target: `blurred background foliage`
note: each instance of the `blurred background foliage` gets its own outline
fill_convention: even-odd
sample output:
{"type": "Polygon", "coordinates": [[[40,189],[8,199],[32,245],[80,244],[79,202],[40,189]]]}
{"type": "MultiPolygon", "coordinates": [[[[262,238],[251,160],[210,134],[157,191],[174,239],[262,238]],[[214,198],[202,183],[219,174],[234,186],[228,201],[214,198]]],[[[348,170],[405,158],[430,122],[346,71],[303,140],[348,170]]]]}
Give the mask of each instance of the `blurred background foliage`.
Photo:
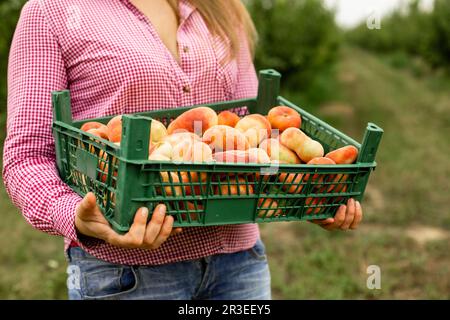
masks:
{"type": "MultiPolygon", "coordinates": [[[[255,61],[257,69],[274,68],[283,73],[281,94],[360,141],[367,122],[372,121],[384,128],[385,134],[377,156],[378,168],[371,177],[363,205],[365,216],[363,225],[358,231],[329,233],[307,223],[278,223],[261,225],[261,233],[267,249],[272,275],[273,297],[279,299],[450,299],[450,220],[449,185],[450,168],[448,160],[450,127],[450,0],[436,0],[434,10],[420,11],[419,1],[411,1],[382,19],[380,30],[369,30],[365,22],[350,30],[344,30],[335,24],[335,13],[318,0],[246,0],[260,35],[260,41],[255,61]],[[367,266],[373,264],[380,266],[382,273],[382,290],[370,290],[366,288],[367,266]]],[[[66,299],[65,261],[62,252],[62,240],[33,230],[26,223],[0,186],[0,204],[2,215],[0,227],[0,299],[66,299]]],[[[6,109],[6,72],[9,47],[23,0],[8,0],[0,3],[0,52],[1,56],[0,95],[0,146],[4,145],[6,109]]]]}

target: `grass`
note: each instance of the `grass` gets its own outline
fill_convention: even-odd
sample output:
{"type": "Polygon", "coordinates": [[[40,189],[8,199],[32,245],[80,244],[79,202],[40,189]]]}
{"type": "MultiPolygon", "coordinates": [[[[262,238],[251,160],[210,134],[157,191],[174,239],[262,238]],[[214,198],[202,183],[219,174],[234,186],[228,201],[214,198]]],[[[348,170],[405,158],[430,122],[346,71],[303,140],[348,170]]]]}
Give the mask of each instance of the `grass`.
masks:
{"type": "MultiPolygon", "coordinates": [[[[450,93],[447,85],[450,81],[448,77],[425,72],[420,75],[406,63],[394,65],[390,62],[356,49],[345,48],[335,72],[337,81],[322,78],[319,87],[329,87],[325,95],[328,101],[313,108],[304,106],[310,111],[331,122],[337,127],[360,141],[367,122],[373,121],[386,130],[377,158],[378,168],[371,178],[364,203],[365,221],[358,231],[329,233],[307,223],[282,223],[262,225],[261,229],[268,253],[272,276],[273,297],[280,299],[450,299],[450,262],[448,235],[450,227],[449,188],[450,167],[448,160],[450,149],[447,139],[450,134],[450,93]],[[378,265],[381,270],[381,290],[369,290],[366,286],[368,265],[378,265]],[[440,237],[426,237],[426,232],[419,228],[424,226],[442,232],[440,237]]],[[[2,249],[0,253],[0,299],[66,299],[65,278],[66,265],[62,253],[63,241],[31,229],[7,198],[4,189],[0,187],[0,204],[4,215],[0,227],[2,249]]],[[[299,104],[304,105],[302,92],[282,93],[299,104]]]]}

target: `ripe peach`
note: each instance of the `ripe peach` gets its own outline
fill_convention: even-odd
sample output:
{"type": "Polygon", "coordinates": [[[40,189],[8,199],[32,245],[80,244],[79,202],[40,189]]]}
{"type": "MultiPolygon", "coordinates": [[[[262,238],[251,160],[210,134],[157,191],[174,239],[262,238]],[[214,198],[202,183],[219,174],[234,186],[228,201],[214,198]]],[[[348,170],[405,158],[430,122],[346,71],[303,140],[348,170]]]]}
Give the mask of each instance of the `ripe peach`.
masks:
{"type": "Polygon", "coordinates": [[[85,132],[92,134],[101,138],[104,139],[108,140],[108,135],[104,128],[100,128],[96,129],[90,129],[85,132]]]}
{"type": "Polygon", "coordinates": [[[230,163],[248,163],[248,160],[249,156],[247,152],[242,150],[230,150],[228,151],[222,152],[218,152],[214,153],[213,157],[215,161],[219,162],[230,163]]]}
{"type": "Polygon", "coordinates": [[[174,146],[172,154],[172,160],[182,162],[208,162],[213,160],[212,151],[210,147],[206,144],[202,142],[189,140],[182,141],[174,146]]]}
{"type": "Polygon", "coordinates": [[[275,200],[268,198],[264,199],[260,198],[258,202],[258,208],[259,206],[258,213],[258,217],[263,218],[268,218],[273,216],[276,217],[282,214],[282,210],[278,208],[278,204],[275,200]]]}
{"type": "Polygon", "coordinates": [[[168,142],[173,146],[174,146],[182,141],[186,140],[197,141],[201,141],[201,138],[197,135],[193,133],[185,131],[186,132],[180,132],[169,135],[164,138],[163,141],[168,142]]]}
{"type": "Polygon", "coordinates": [[[204,132],[213,126],[218,125],[218,117],[215,111],[208,107],[198,107],[189,110],[183,113],[170,123],[167,129],[167,132],[169,135],[180,131],[179,130],[195,133],[202,136],[204,132]]]}
{"type": "Polygon", "coordinates": [[[219,188],[219,185],[217,189],[218,190],[216,194],[223,195],[247,195],[254,194],[254,189],[251,183],[247,182],[244,178],[240,177],[239,177],[237,181],[230,180],[230,184],[228,185],[226,181],[221,184],[219,188]]]}
{"type": "Polygon", "coordinates": [[[240,150],[246,150],[249,148],[249,144],[245,135],[235,128],[224,125],[217,125],[210,128],[204,133],[203,137],[203,141],[211,147],[215,151],[240,150]]]}
{"type": "Polygon", "coordinates": [[[322,209],[323,209],[322,205],[326,203],[326,198],[316,198],[308,197],[305,202],[305,205],[310,207],[306,209],[305,214],[309,215],[310,214],[319,214],[322,209]]]}
{"type": "Polygon", "coordinates": [[[264,164],[271,163],[271,160],[267,153],[263,149],[257,148],[252,148],[247,150],[248,158],[248,162],[251,163],[255,163],[264,164]]]}
{"type": "Polygon", "coordinates": [[[219,113],[218,118],[218,124],[221,125],[226,125],[231,127],[235,127],[235,126],[240,119],[240,117],[236,114],[230,111],[228,111],[226,110],[219,113]]]}
{"type": "Polygon", "coordinates": [[[158,155],[161,155],[165,157],[166,158],[171,159],[173,154],[173,149],[172,145],[168,142],[164,141],[165,142],[159,142],[154,144],[150,154],[150,156],[153,156],[153,158],[158,155]]]}
{"type": "Polygon", "coordinates": [[[325,155],[325,157],[331,159],[337,164],[351,164],[355,162],[358,156],[358,149],[355,147],[350,145],[335,150],[330,152],[325,155]]]}
{"type": "Polygon", "coordinates": [[[99,122],[91,121],[92,122],[87,122],[81,126],[80,130],[85,131],[85,132],[91,129],[96,129],[103,128],[101,129],[106,130],[107,128],[105,125],[99,122]]]}
{"type": "MultiPolygon", "coordinates": [[[[332,160],[328,158],[322,157],[318,157],[310,160],[307,164],[310,165],[335,165],[336,163],[332,160]]],[[[333,176],[328,175],[318,174],[314,174],[311,179],[312,183],[313,182],[321,183],[326,178],[328,179],[326,180],[331,180],[333,176]]],[[[307,174],[305,176],[305,181],[308,181],[310,176],[311,175],[307,174]]]]}
{"type": "MultiPolygon", "coordinates": [[[[169,196],[174,196],[172,195],[178,196],[182,195],[182,187],[179,185],[173,185],[180,183],[180,180],[177,174],[173,172],[170,172],[170,176],[169,177],[169,172],[160,172],[161,179],[163,183],[170,183],[170,185],[164,186],[164,190],[166,195],[169,196]]],[[[158,188],[157,192],[161,194],[165,194],[164,193],[161,189],[162,188],[158,188]]]]}
{"type": "Polygon", "coordinates": [[[324,151],[323,147],[319,142],[312,139],[306,139],[303,143],[294,150],[300,158],[302,161],[307,163],[313,159],[319,157],[323,157],[324,153],[324,151]]]}
{"type": "Polygon", "coordinates": [[[280,135],[279,139],[282,145],[286,146],[286,147],[295,152],[305,141],[309,139],[309,137],[299,129],[297,128],[288,128],[280,135]]]}
{"type": "Polygon", "coordinates": [[[278,178],[278,182],[282,183],[282,189],[289,193],[291,193],[300,194],[302,191],[304,186],[301,184],[303,179],[303,174],[299,173],[287,173],[283,172],[279,174],[278,178]]]}
{"type": "MultiPolygon", "coordinates": [[[[188,201],[180,201],[179,203],[180,209],[185,210],[190,212],[189,214],[192,221],[196,221],[199,218],[197,213],[196,212],[205,210],[203,205],[198,203],[196,204],[192,202],[188,201]]],[[[187,215],[183,213],[181,216],[182,221],[187,221],[187,215]]]]}
{"type": "Polygon", "coordinates": [[[254,148],[258,146],[260,142],[261,142],[265,139],[270,137],[271,131],[271,126],[268,120],[263,116],[259,114],[252,114],[244,117],[236,124],[235,128],[242,132],[247,137],[250,147],[254,148]]]}
{"type": "Polygon", "coordinates": [[[292,151],[288,148],[280,143],[279,140],[271,138],[272,139],[267,139],[261,142],[258,148],[265,150],[270,157],[271,160],[277,160],[283,163],[294,164],[300,164],[301,162],[296,153],[292,151]]]}
{"type": "Polygon", "coordinates": [[[296,128],[300,128],[302,120],[299,113],[293,109],[285,106],[279,106],[272,108],[269,112],[267,117],[273,129],[277,129],[282,132],[288,128],[292,127],[296,128]]]}
{"type": "Polygon", "coordinates": [[[120,142],[122,133],[122,117],[123,116],[119,115],[114,117],[109,121],[107,125],[108,133],[109,140],[112,142],[120,142]]]}
{"type": "Polygon", "coordinates": [[[158,161],[170,161],[171,159],[167,157],[162,154],[152,154],[149,156],[149,160],[158,161]]]}
{"type": "Polygon", "coordinates": [[[153,119],[151,122],[150,135],[150,142],[155,143],[162,141],[167,135],[167,130],[163,123],[159,121],[153,119]]]}

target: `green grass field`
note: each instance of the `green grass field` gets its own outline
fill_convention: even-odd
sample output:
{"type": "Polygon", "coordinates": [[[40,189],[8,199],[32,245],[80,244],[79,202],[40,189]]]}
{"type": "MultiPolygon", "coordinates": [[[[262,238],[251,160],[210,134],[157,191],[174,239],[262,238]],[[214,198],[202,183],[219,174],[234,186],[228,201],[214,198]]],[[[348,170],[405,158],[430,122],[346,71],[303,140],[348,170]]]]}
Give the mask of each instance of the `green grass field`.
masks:
{"type": "MultiPolygon", "coordinates": [[[[262,235],[266,244],[272,275],[273,297],[279,299],[450,299],[450,266],[449,239],[450,232],[449,185],[450,168],[448,157],[450,153],[450,93],[448,89],[450,79],[427,72],[419,74],[407,61],[402,68],[396,67],[387,59],[378,58],[359,50],[346,48],[342,52],[336,71],[336,82],[330,81],[330,86],[335,92],[324,105],[308,109],[360,141],[367,122],[373,121],[386,130],[377,158],[378,167],[371,178],[364,203],[365,220],[361,228],[354,232],[341,232],[329,233],[309,223],[284,223],[261,225],[262,235]],[[366,286],[368,265],[378,265],[381,269],[381,290],[369,290],[366,286]]],[[[0,226],[1,241],[0,260],[0,299],[66,299],[65,278],[66,265],[62,254],[63,240],[33,230],[10,203],[3,188],[0,188],[0,200],[3,216],[0,226]]],[[[298,93],[290,93],[288,97],[302,106],[298,93]]]]}

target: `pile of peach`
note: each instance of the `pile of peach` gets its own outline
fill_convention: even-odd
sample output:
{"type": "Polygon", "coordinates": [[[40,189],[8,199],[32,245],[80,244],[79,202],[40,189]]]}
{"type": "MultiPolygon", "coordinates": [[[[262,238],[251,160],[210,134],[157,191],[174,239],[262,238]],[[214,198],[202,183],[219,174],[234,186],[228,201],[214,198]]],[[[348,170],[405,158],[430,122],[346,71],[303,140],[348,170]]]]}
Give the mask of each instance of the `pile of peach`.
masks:
{"type": "MultiPolygon", "coordinates": [[[[355,163],[359,150],[353,146],[346,146],[325,154],[321,143],[309,137],[300,129],[302,121],[300,114],[290,107],[278,106],[271,109],[267,115],[252,114],[241,117],[231,111],[224,111],[218,114],[210,107],[197,107],[184,112],[170,123],[167,128],[159,121],[152,119],[150,133],[149,160],[160,161],[203,163],[246,163],[267,164],[271,163],[288,164],[330,165],[355,163]]],[[[120,145],[122,125],[122,116],[116,116],[106,125],[96,122],[85,123],[80,129],[120,145]]],[[[188,184],[192,182],[206,181],[206,174],[161,172],[162,182],[176,182],[178,186],[168,186],[163,189],[168,196],[183,195],[181,184],[188,184]]],[[[280,173],[277,178],[286,193],[301,193],[302,187],[301,182],[309,180],[319,182],[325,178],[316,174],[311,178],[308,174],[280,173]]],[[[216,194],[248,194],[254,192],[253,187],[239,175],[233,175],[235,180],[232,185],[217,187],[216,194]]],[[[263,215],[268,216],[281,214],[277,208],[278,204],[272,198],[259,203],[261,208],[271,206],[263,215]]],[[[327,184],[325,192],[346,192],[346,184],[327,184]]],[[[328,176],[327,180],[343,182],[349,177],[341,175],[336,175],[332,177],[328,176]]],[[[185,187],[185,195],[199,194],[199,188],[185,187]]],[[[317,205],[324,201],[316,198],[307,198],[306,205],[317,205]]],[[[310,210],[306,213],[316,213],[321,210],[310,210]]],[[[107,171],[104,163],[99,170],[107,171]]]]}

